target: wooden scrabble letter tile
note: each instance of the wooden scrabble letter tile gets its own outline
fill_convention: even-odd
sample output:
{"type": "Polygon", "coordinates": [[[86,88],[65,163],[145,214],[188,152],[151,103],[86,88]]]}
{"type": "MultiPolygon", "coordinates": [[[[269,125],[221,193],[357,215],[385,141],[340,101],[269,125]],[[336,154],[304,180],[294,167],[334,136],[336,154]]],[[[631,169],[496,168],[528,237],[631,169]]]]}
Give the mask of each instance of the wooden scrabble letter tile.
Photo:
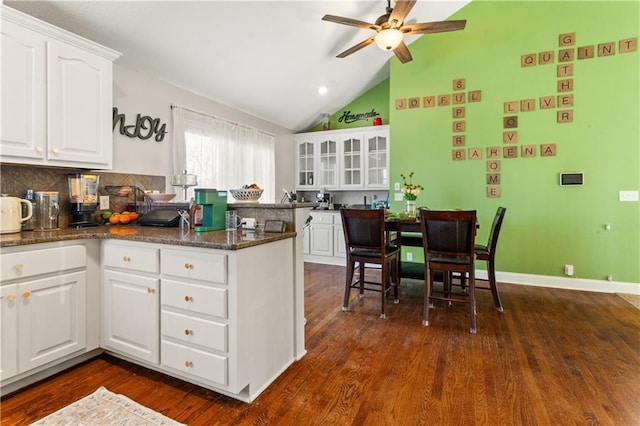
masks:
{"type": "Polygon", "coordinates": [[[500,198],[501,194],[501,187],[499,186],[487,186],[487,197],[490,198],[500,198]]]}
{"type": "Polygon", "coordinates": [[[539,65],[543,65],[553,63],[554,61],[554,52],[552,51],[547,51],[543,52],[538,53],[538,61],[539,65]]]}
{"type": "Polygon", "coordinates": [[[535,66],[537,63],[536,54],[526,54],[521,56],[521,67],[528,67],[535,66]]]}
{"type": "Polygon", "coordinates": [[[516,116],[509,116],[503,118],[503,127],[506,128],[517,128],[518,126],[518,117],[516,116]]]}
{"type": "Polygon", "coordinates": [[[557,122],[560,123],[568,123],[573,122],[573,110],[560,110],[558,111],[557,112],[557,122]]]}
{"type": "Polygon", "coordinates": [[[624,53],[633,52],[637,50],[638,39],[636,38],[630,38],[628,39],[620,40],[619,43],[619,53],[624,53]]]}
{"type": "Polygon", "coordinates": [[[435,96],[426,96],[424,97],[423,98],[423,107],[427,108],[431,107],[435,107],[435,96]]]}
{"type": "Polygon", "coordinates": [[[523,112],[532,111],[536,110],[535,109],[536,104],[535,99],[525,99],[520,101],[520,110],[523,112]]]}
{"type": "Polygon", "coordinates": [[[453,146],[465,146],[466,140],[466,139],[465,135],[454,135],[452,139],[453,146]]]}
{"type": "Polygon", "coordinates": [[[488,160],[487,163],[487,172],[499,172],[501,168],[500,161],[501,160],[488,160]]]}
{"type": "Polygon", "coordinates": [[[500,147],[488,147],[486,148],[487,158],[500,158],[500,147]]]}
{"type": "Polygon", "coordinates": [[[486,181],[487,185],[499,185],[500,183],[500,173],[487,173],[486,176],[486,181]]]}
{"type": "Polygon", "coordinates": [[[522,145],[521,148],[521,157],[526,158],[536,157],[537,147],[536,145],[522,145]]]}
{"type": "Polygon", "coordinates": [[[540,146],[541,152],[541,156],[544,157],[552,156],[556,156],[557,150],[556,143],[551,143],[553,144],[541,144],[540,146]]]}
{"type": "Polygon", "coordinates": [[[516,131],[506,131],[508,132],[503,132],[503,143],[517,143],[518,141],[518,132],[516,131]]]}
{"type": "Polygon", "coordinates": [[[615,43],[613,42],[609,42],[607,43],[602,43],[598,45],[598,57],[609,56],[614,55],[615,53],[615,43]]]}
{"type": "Polygon", "coordinates": [[[454,121],[453,124],[453,132],[455,133],[464,132],[465,130],[465,121],[454,121]]]}
{"type": "Polygon", "coordinates": [[[571,49],[561,49],[559,52],[559,62],[566,62],[573,61],[574,59],[574,55],[575,53],[573,48],[569,48],[571,49]]]}
{"type": "Polygon", "coordinates": [[[574,88],[573,79],[564,79],[562,80],[558,80],[557,85],[557,91],[560,92],[569,92],[573,91],[574,88]]]}
{"type": "Polygon", "coordinates": [[[452,152],[452,159],[455,161],[465,160],[465,150],[463,149],[454,149],[452,152]]]}
{"type": "Polygon", "coordinates": [[[557,77],[564,77],[573,76],[573,63],[568,63],[566,64],[561,64],[557,66],[557,77]]]}
{"type": "Polygon", "coordinates": [[[450,100],[451,96],[448,94],[444,94],[446,95],[439,95],[438,98],[438,105],[441,106],[446,106],[450,105],[451,101],[450,100]]]}
{"type": "Polygon", "coordinates": [[[395,103],[396,109],[405,109],[407,105],[406,100],[407,99],[396,99],[395,103]]]}
{"type": "Polygon", "coordinates": [[[409,98],[409,108],[416,108],[420,107],[420,98],[418,97],[411,97],[413,98],[409,98]]]}
{"type": "Polygon", "coordinates": [[[455,104],[464,104],[466,100],[466,93],[462,92],[458,93],[453,93],[452,96],[452,103],[455,104]]]}
{"type": "Polygon", "coordinates": [[[465,116],[465,107],[453,107],[452,110],[452,117],[455,118],[464,118],[465,116]]]}
{"type": "Polygon", "coordinates": [[[517,113],[518,111],[518,102],[516,101],[510,101],[508,102],[504,102],[504,113],[506,114],[510,114],[517,113]]]}
{"type": "Polygon", "coordinates": [[[567,94],[563,95],[558,95],[557,102],[558,108],[563,108],[572,107],[573,105],[573,94],[567,94]]]}
{"type": "Polygon", "coordinates": [[[575,44],[575,37],[576,39],[575,33],[566,33],[564,34],[560,34],[559,37],[559,46],[561,47],[566,46],[570,46],[575,44]]]}
{"type": "Polygon", "coordinates": [[[555,96],[547,96],[545,97],[541,97],[540,100],[540,109],[546,109],[555,108],[555,96]]]}
{"type": "Polygon", "coordinates": [[[455,91],[464,90],[466,85],[466,79],[456,79],[454,80],[453,81],[453,90],[455,91]]]}
{"type": "Polygon", "coordinates": [[[516,146],[507,146],[503,147],[503,157],[506,158],[517,158],[518,156],[518,150],[516,146]]]}
{"type": "Polygon", "coordinates": [[[480,148],[469,148],[468,157],[471,160],[477,160],[482,159],[482,149],[480,148]]]}
{"type": "Polygon", "coordinates": [[[587,59],[594,58],[594,48],[593,44],[588,46],[583,46],[578,48],[578,59],[587,59]]]}
{"type": "Polygon", "coordinates": [[[480,102],[481,100],[482,91],[480,90],[476,90],[478,91],[472,91],[468,92],[468,101],[471,102],[480,102]]]}

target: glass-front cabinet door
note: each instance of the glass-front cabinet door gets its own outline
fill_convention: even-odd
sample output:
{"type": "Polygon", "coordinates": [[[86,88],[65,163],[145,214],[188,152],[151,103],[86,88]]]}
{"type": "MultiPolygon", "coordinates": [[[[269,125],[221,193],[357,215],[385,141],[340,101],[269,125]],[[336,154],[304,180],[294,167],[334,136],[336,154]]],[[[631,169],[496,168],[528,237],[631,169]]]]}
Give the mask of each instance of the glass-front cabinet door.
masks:
{"type": "Polygon", "coordinates": [[[341,138],[342,172],[340,186],[346,188],[353,187],[362,187],[364,184],[363,161],[364,163],[363,148],[363,139],[361,134],[359,135],[346,135],[341,138]]]}
{"type": "Polygon", "coordinates": [[[315,179],[316,179],[315,148],[315,141],[308,139],[307,139],[297,141],[297,162],[296,173],[297,177],[296,188],[315,188],[316,184],[315,179]]]}
{"type": "Polygon", "coordinates": [[[337,149],[338,147],[337,138],[331,137],[319,141],[318,145],[319,151],[319,161],[320,181],[317,185],[324,188],[338,188],[338,153],[337,149]]]}
{"type": "Polygon", "coordinates": [[[366,186],[369,188],[381,188],[388,189],[389,185],[389,142],[388,137],[389,133],[387,129],[384,131],[369,132],[365,134],[365,140],[367,152],[366,173],[366,186]]]}

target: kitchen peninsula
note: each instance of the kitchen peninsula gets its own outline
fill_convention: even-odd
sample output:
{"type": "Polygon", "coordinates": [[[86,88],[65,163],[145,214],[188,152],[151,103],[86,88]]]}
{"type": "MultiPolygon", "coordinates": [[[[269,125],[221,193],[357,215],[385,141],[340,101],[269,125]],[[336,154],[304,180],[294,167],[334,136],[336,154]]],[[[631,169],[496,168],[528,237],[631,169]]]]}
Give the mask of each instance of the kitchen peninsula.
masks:
{"type": "Polygon", "coordinates": [[[25,232],[0,236],[1,258],[0,300],[2,304],[2,347],[0,375],[3,395],[56,372],[105,350],[130,361],[246,402],[252,401],[293,362],[304,355],[304,322],[303,307],[296,307],[297,286],[304,287],[296,278],[296,232],[272,233],[237,231],[217,231],[198,233],[181,229],[115,225],[41,232],[25,232]]]}

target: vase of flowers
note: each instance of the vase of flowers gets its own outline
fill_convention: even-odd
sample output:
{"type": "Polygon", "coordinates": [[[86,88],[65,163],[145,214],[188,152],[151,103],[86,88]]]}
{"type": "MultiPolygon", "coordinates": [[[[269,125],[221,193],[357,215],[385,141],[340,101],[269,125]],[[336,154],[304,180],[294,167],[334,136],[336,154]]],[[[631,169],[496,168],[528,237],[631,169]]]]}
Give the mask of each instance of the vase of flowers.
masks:
{"type": "Polygon", "coordinates": [[[401,174],[401,177],[403,181],[403,185],[401,189],[405,203],[405,209],[407,214],[413,217],[417,216],[416,215],[416,203],[417,197],[424,188],[422,185],[417,184],[413,184],[412,179],[414,172],[410,172],[408,176],[401,174]]]}

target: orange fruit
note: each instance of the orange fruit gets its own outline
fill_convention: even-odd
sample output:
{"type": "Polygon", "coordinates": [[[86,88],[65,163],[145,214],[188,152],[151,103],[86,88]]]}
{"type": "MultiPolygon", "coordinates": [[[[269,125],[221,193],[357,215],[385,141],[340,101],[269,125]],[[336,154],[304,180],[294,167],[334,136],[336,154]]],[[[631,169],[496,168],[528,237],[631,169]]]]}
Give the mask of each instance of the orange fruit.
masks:
{"type": "Polygon", "coordinates": [[[120,221],[120,215],[118,214],[112,214],[109,218],[109,222],[112,224],[118,224],[120,221]]]}
{"type": "Polygon", "coordinates": [[[126,224],[130,222],[131,220],[129,215],[127,214],[121,214],[119,217],[119,222],[123,224],[126,224]]]}
{"type": "Polygon", "coordinates": [[[134,212],[130,212],[129,215],[129,216],[131,220],[131,221],[135,221],[139,217],[138,213],[134,212]]]}

